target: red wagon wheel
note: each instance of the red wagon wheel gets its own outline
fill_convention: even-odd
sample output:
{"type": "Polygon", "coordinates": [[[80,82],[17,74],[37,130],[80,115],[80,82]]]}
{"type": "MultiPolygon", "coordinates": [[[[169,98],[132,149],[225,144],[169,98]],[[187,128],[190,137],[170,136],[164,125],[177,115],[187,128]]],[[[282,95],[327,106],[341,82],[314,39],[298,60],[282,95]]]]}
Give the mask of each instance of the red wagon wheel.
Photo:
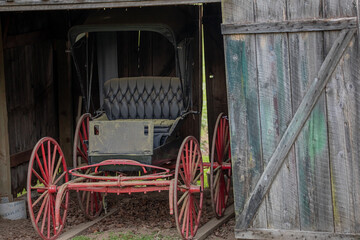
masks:
{"type": "Polygon", "coordinates": [[[55,201],[58,187],[65,182],[68,182],[68,174],[65,159],[62,151],[58,143],[53,139],[49,137],[45,137],[38,141],[33,150],[29,163],[27,183],[27,193],[29,213],[34,228],[43,239],[55,239],[64,227],[68,206],[69,193],[67,191],[62,200],[60,211],[60,224],[59,228],[55,228],[55,201]],[[36,197],[32,197],[35,193],[36,197]]]}
{"type": "MultiPolygon", "coordinates": [[[[75,168],[90,164],[89,163],[88,154],[89,128],[89,123],[91,115],[89,113],[85,113],[79,118],[75,132],[73,154],[73,167],[75,168]]],[[[102,194],[97,192],[79,191],[77,195],[80,207],[83,211],[85,216],[89,219],[92,220],[99,216],[102,210],[102,194]]],[[[97,181],[88,179],[87,178],[86,182],[93,181],[91,182],[97,181]]],[[[88,171],[83,173],[89,173],[88,171]]]]}
{"type": "Polygon", "coordinates": [[[223,169],[222,167],[224,163],[231,163],[230,139],[229,132],[229,122],[227,118],[225,118],[223,113],[220,113],[216,121],[212,143],[211,156],[210,179],[210,185],[212,205],[213,209],[215,213],[218,218],[222,217],[226,208],[227,202],[228,201],[231,183],[231,169],[223,169]]]}
{"type": "Polygon", "coordinates": [[[189,136],[183,141],[178,154],[175,172],[174,205],[175,221],[179,232],[184,239],[192,239],[195,235],[199,227],[203,202],[204,179],[202,158],[198,141],[193,136],[189,136]]]}

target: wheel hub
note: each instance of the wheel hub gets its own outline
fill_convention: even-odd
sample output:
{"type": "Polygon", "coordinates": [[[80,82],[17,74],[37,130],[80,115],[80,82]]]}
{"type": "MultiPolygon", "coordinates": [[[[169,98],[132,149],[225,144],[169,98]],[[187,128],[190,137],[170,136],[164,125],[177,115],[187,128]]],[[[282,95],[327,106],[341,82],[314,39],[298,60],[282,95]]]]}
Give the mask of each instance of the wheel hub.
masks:
{"type": "Polygon", "coordinates": [[[57,191],[57,186],[55,185],[50,185],[48,189],[48,192],[51,193],[56,193],[57,191]]]}

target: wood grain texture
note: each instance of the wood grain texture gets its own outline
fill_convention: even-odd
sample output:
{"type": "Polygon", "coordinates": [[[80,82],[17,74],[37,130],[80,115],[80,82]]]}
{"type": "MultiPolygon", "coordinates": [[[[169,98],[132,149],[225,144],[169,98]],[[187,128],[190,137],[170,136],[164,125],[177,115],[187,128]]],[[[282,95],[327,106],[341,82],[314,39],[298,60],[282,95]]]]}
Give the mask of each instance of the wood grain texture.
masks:
{"type": "MultiPolygon", "coordinates": [[[[1,164],[0,171],[0,196],[7,196],[11,199],[11,185],[10,164],[10,160],[8,124],[7,100],[6,95],[6,89],[4,69],[4,57],[2,37],[0,39],[0,166],[1,164]]],[[[0,20],[0,36],[2,36],[1,19],[0,20]]]]}
{"type": "Polygon", "coordinates": [[[72,166],[73,162],[72,160],[73,142],[73,138],[74,134],[73,129],[73,114],[72,93],[71,70],[71,65],[70,54],[68,54],[64,51],[69,47],[69,43],[67,43],[63,40],[64,41],[56,41],[55,45],[56,63],[56,75],[54,76],[57,80],[58,100],[58,105],[59,139],[59,143],[64,154],[65,159],[68,166],[72,166]]]}
{"type": "MultiPolygon", "coordinates": [[[[360,212],[359,208],[360,204],[360,165],[359,161],[360,151],[359,145],[360,141],[358,134],[360,123],[359,115],[360,111],[359,92],[360,88],[359,79],[359,36],[357,33],[357,37],[353,39],[333,75],[326,89],[328,120],[329,134],[330,162],[333,204],[335,232],[360,233],[360,212]]],[[[325,9],[326,17],[337,17],[350,16],[356,14],[356,9],[354,9],[355,1],[350,0],[340,1],[331,0],[326,2],[325,9]]],[[[338,32],[325,33],[325,51],[328,51],[330,45],[333,40],[337,36],[338,32]]]]}
{"type": "MultiPolygon", "coordinates": [[[[259,89],[259,98],[262,142],[264,166],[266,166],[282,137],[292,117],[291,92],[291,87],[289,63],[289,55],[287,34],[258,34],[256,38],[256,45],[259,89]]],[[[273,183],[263,204],[266,204],[267,214],[267,227],[279,229],[299,229],[298,210],[296,184],[296,164],[294,152],[292,149],[285,160],[285,164],[281,168],[273,183]]],[[[260,0],[256,2],[256,18],[258,22],[277,21],[286,20],[286,0],[273,2],[260,0]]]]}
{"type": "MultiPolygon", "coordinates": [[[[263,168],[259,110],[258,101],[259,102],[256,62],[256,52],[255,35],[235,35],[224,37],[226,71],[227,75],[228,106],[229,110],[231,144],[233,171],[233,178],[235,206],[236,217],[238,218],[243,210],[246,201],[261,175],[263,168]]],[[[252,1],[240,0],[226,0],[222,2],[223,12],[223,22],[254,22],[254,6],[252,1]]],[[[266,206],[263,206],[256,218],[254,222],[254,227],[266,227],[266,206]]],[[[237,219],[235,228],[239,227],[240,222],[237,219]]]]}
{"type": "Polygon", "coordinates": [[[354,30],[343,30],[334,43],[329,53],[325,59],[317,76],[317,79],[313,82],[296,112],[288,127],[280,141],[276,149],[255,188],[245,204],[243,211],[237,220],[236,229],[241,230],[248,228],[251,222],[262,202],[271,185],[283,163],[285,158],[288,154],[298,135],[306,121],[314,106],[321,94],[321,93],[331,76],[355,32],[354,30]]]}
{"type": "MultiPolygon", "coordinates": [[[[4,53],[5,63],[6,90],[7,94],[8,116],[9,120],[8,125],[9,132],[10,154],[13,155],[33,148],[38,139],[44,136],[50,136],[56,138],[59,136],[58,114],[55,95],[54,66],[53,61],[54,57],[53,52],[52,42],[48,40],[36,44],[17,47],[15,48],[5,49],[4,53]]],[[[12,175],[12,194],[22,191],[26,186],[26,182],[23,178],[26,174],[27,169],[22,164],[11,169],[12,175]]]]}
{"type": "MultiPolygon", "coordinates": [[[[296,20],[273,22],[262,22],[250,24],[222,24],[222,34],[250,34],[269,33],[302,32],[325,31],[341,30],[344,29],[357,28],[357,18],[353,17],[347,17],[349,18],[330,19],[326,19],[296,20]]],[[[305,7],[307,6],[303,4],[299,4],[299,8],[305,7]]]]}
{"type": "Polygon", "coordinates": [[[98,0],[86,0],[82,1],[74,0],[64,0],[60,1],[52,0],[47,1],[39,0],[15,0],[10,2],[6,1],[0,1],[0,12],[19,11],[51,10],[87,9],[106,8],[134,7],[156,6],[177,5],[188,5],[202,3],[209,3],[220,2],[220,0],[171,0],[173,1],[165,0],[106,0],[102,1],[98,0]]]}
{"type": "Polygon", "coordinates": [[[328,240],[354,240],[360,238],[360,234],[346,234],[327,232],[323,232],[315,231],[317,232],[305,231],[284,230],[274,229],[250,229],[247,231],[235,231],[235,237],[241,239],[266,239],[289,240],[307,239],[328,240]]]}
{"type": "MultiPolygon", "coordinates": [[[[319,99],[298,137],[295,146],[298,175],[298,191],[300,220],[301,230],[310,231],[333,231],[333,216],[332,211],[328,145],[326,115],[325,96],[323,93],[319,99]]],[[[308,33],[289,34],[290,58],[292,89],[293,106],[294,112],[298,108],[309,87],[316,77],[318,73],[324,58],[323,47],[323,33],[308,33]]],[[[288,0],[288,14],[291,20],[314,18],[322,18],[322,2],[319,0],[312,1],[305,5],[303,1],[292,0],[288,0]]]]}

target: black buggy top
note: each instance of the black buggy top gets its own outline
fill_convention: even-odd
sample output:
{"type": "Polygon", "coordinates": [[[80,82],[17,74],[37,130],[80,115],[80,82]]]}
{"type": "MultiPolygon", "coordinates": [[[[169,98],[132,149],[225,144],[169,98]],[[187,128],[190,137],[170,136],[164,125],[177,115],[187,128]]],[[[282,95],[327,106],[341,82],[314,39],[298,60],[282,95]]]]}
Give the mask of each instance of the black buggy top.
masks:
{"type": "Polygon", "coordinates": [[[177,133],[185,117],[190,113],[196,113],[191,110],[192,105],[191,92],[192,64],[191,39],[185,38],[178,43],[176,37],[182,34],[176,34],[170,26],[162,23],[144,23],[122,24],[117,18],[107,15],[106,18],[96,16],[90,19],[83,25],[75,26],[70,29],[69,34],[71,49],[86,111],[90,112],[93,104],[92,97],[95,88],[93,79],[98,76],[98,82],[100,107],[97,118],[90,122],[89,133],[88,151],[90,163],[97,163],[110,158],[123,158],[136,160],[142,163],[160,165],[164,162],[175,159],[178,148],[182,140],[177,133]],[[141,76],[119,77],[118,48],[117,32],[154,32],[160,34],[170,42],[173,47],[173,52],[176,76],[141,76]]]}

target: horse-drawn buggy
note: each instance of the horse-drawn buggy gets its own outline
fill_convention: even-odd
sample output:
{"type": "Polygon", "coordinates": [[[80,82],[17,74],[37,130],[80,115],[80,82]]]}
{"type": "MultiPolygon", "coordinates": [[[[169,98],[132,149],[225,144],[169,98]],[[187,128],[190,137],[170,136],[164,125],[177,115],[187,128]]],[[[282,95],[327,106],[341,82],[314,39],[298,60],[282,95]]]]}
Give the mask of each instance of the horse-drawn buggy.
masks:
{"type": "Polygon", "coordinates": [[[183,238],[189,239],[194,237],[200,225],[204,193],[204,168],[210,167],[210,185],[212,202],[216,216],[221,217],[224,212],[229,194],[231,179],[231,163],[228,119],[220,113],[216,124],[212,143],[210,163],[203,163],[199,142],[194,136],[181,136],[181,127],[185,120],[200,113],[192,110],[192,78],[191,74],[192,56],[189,52],[189,40],[181,39],[181,45],[176,39],[176,35],[169,26],[162,24],[112,24],[88,24],[76,26],[70,29],[69,36],[74,64],[80,83],[86,111],[78,120],[75,132],[73,151],[73,166],[70,170],[66,165],[65,158],[60,146],[53,138],[47,137],[41,139],[35,146],[30,159],[27,188],[29,213],[35,229],[43,239],[54,239],[59,236],[66,223],[66,217],[69,206],[69,194],[71,190],[77,193],[79,205],[87,218],[93,219],[99,216],[103,209],[105,197],[108,193],[121,194],[144,193],[155,191],[169,191],[169,212],[174,215],[177,228],[183,238]],[[152,76],[118,77],[117,68],[119,64],[116,58],[118,32],[154,32],[166,38],[173,48],[172,56],[175,64],[176,76],[152,76]],[[90,111],[93,80],[97,72],[98,78],[100,108],[91,116],[90,111]]]}

